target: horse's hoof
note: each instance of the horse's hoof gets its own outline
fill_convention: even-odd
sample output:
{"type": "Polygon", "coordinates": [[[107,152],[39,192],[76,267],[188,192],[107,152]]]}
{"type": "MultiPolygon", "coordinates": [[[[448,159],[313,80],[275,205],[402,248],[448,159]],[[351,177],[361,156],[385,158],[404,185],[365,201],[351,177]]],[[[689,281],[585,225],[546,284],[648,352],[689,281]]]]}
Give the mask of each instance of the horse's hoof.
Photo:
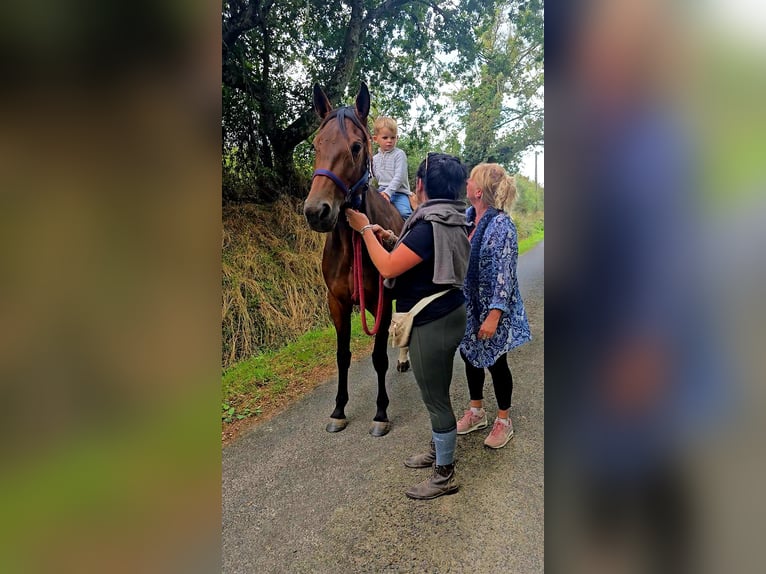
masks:
{"type": "Polygon", "coordinates": [[[407,361],[401,362],[397,361],[397,365],[396,368],[397,372],[404,373],[408,371],[410,367],[410,363],[408,359],[407,361]]]}
{"type": "Polygon", "coordinates": [[[330,422],[326,425],[326,431],[332,433],[341,431],[345,429],[348,423],[346,419],[342,419],[330,418],[330,422]]]}
{"type": "Polygon", "coordinates": [[[386,435],[390,430],[390,422],[386,421],[373,421],[371,426],[369,432],[372,436],[378,437],[386,435]]]}

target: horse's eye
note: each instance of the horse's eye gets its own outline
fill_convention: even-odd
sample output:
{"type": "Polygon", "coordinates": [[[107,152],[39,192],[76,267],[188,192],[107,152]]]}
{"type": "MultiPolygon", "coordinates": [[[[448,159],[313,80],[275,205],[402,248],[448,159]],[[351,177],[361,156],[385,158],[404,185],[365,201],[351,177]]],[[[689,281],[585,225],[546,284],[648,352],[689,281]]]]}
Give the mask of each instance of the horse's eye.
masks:
{"type": "Polygon", "coordinates": [[[353,144],[351,149],[352,153],[355,157],[359,154],[362,149],[362,145],[357,142],[353,144]]]}

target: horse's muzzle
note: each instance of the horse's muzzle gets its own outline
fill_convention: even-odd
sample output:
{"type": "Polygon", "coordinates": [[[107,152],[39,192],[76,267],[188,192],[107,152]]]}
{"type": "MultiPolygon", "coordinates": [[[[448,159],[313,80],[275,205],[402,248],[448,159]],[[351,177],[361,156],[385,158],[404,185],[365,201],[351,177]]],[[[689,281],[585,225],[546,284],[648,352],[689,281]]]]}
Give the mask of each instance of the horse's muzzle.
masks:
{"type": "Polygon", "coordinates": [[[310,227],[315,231],[320,232],[329,232],[334,228],[337,222],[339,211],[338,207],[331,204],[325,201],[321,201],[314,203],[310,203],[307,201],[304,205],[304,214],[310,227]]]}

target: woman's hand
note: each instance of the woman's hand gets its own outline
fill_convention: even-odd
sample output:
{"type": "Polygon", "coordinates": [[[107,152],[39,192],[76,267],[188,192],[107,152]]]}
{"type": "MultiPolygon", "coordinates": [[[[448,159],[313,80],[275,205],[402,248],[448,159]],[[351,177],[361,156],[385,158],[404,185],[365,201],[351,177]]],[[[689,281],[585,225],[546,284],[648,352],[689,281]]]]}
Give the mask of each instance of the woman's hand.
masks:
{"type": "Polygon", "coordinates": [[[356,232],[360,231],[365,225],[369,225],[369,220],[367,216],[363,213],[357,211],[347,207],[346,212],[346,217],[349,224],[356,232]]]}
{"type": "Polygon", "coordinates": [[[384,229],[379,225],[375,224],[371,229],[379,240],[380,241],[386,243],[392,243],[396,241],[396,236],[393,231],[384,229]]]}
{"type": "Polygon", "coordinates": [[[498,323],[502,313],[499,309],[492,309],[489,313],[484,321],[481,325],[477,334],[477,339],[484,340],[491,339],[494,335],[497,329],[498,323]]]}

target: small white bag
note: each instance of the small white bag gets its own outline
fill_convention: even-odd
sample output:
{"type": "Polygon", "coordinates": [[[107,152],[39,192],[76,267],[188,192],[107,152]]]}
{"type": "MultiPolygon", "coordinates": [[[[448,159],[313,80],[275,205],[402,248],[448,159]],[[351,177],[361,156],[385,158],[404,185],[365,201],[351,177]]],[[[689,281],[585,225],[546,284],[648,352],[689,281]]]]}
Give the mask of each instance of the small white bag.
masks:
{"type": "Polygon", "coordinates": [[[448,290],[437,293],[425,298],[421,299],[410,311],[402,313],[394,313],[389,328],[389,335],[392,347],[408,347],[414,318],[424,307],[437,298],[451,290],[448,290]]]}

